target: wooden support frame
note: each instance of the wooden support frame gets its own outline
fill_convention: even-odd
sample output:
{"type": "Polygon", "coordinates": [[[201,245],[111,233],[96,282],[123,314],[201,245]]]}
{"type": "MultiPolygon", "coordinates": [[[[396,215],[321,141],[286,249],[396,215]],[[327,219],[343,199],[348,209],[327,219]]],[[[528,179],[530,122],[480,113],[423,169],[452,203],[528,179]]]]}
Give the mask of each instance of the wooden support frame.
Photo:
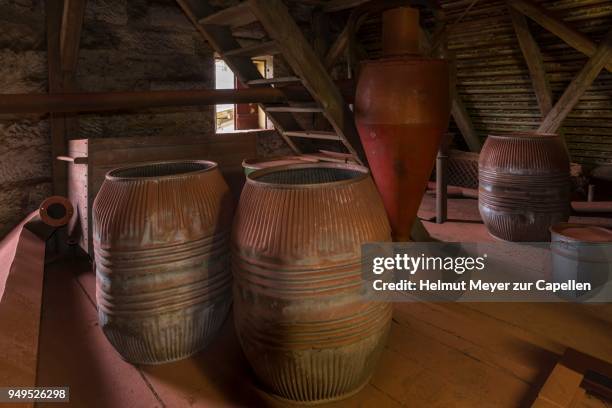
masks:
{"type": "MultiPolygon", "coordinates": [[[[590,57],[594,55],[597,50],[597,44],[559,19],[542,7],[529,0],[508,0],[508,5],[517,10],[537,23],[558,37],[572,47],[590,57]]],[[[605,62],[605,68],[612,73],[612,57],[605,62]]]]}
{"type": "MultiPolygon", "coordinates": [[[[63,76],[61,66],[60,41],[60,37],[63,9],[63,0],[47,0],[45,4],[47,36],[47,49],[49,93],[58,93],[62,91],[63,87],[63,76]]],[[[66,195],[67,191],[67,169],[65,164],[55,160],[55,157],[66,154],[66,137],[65,120],[64,115],[58,114],[51,114],[50,119],[53,192],[56,195],[66,195]]]]}
{"type": "MultiPolygon", "coordinates": [[[[47,34],[47,45],[49,94],[75,91],[74,76],[78,60],[78,52],[80,44],[80,38],[86,4],[85,0],[49,0],[45,3],[47,34]]],[[[51,130],[51,148],[53,183],[53,194],[66,196],[67,192],[67,169],[65,163],[54,159],[66,154],[68,133],[75,132],[78,126],[77,117],[60,114],[51,114],[50,118],[51,130]]]]}
{"type": "Polygon", "coordinates": [[[612,58],[612,30],[610,30],[602,41],[597,50],[570,84],[552,109],[544,119],[538,129],[539,132],[543,132],[554,133],[559,129],[567,116],[578,102],[580,98],[591,85],[600,72],[604,67],[607,61],[612,58]]]}
{"type": "Polygon", "coordinates": [[[542,57],[540,50],[529,29],[525,16],[513,8],[508,6],[509,12],[517,39],[529,71],[531,80],[533,86],[540,111],[543,119],[551,110],[553,105],[553,100],[551,88],[545,70],[542,57]]]}
{"type": "Polygon", "coordinates": [[[342,98],[341,93],[328,73],[320,59],[316,54],[291,16],[281,0],[248,0],[251,9],[272,39],[276,41],[284,58],[298,76],[302,78],[303,84],[313,96],[325,109],[326,115],[337,134],[341,134],[349,142],[344,144],[351,154],[362,161],[365,161],[365,155],[357,131],[352,112],[342,98]]]}

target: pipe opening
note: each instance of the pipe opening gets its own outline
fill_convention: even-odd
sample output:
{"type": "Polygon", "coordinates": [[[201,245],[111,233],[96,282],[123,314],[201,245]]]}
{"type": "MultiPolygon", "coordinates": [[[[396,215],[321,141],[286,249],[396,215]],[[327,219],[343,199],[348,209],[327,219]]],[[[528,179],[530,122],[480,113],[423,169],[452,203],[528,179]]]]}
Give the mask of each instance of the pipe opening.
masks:
{"type": "Polygon", "coordinates": [[[55,220],[59,220],[65,217],[67,213],[67,210],[65,206],[59,203],[53,203],[48,206],[46,210],[49,217],[55,220]]]}
{"type": "Polygon", "coordinates": [[[180,162],[166,162],[152,163],[139,166],[120,168],[113,170],[108,173],[107,177],[113,179],[128,179],[151,178],[171,177],[206,171],[215,167],[216,163],[205,161],[184,161],[180,162]]]}

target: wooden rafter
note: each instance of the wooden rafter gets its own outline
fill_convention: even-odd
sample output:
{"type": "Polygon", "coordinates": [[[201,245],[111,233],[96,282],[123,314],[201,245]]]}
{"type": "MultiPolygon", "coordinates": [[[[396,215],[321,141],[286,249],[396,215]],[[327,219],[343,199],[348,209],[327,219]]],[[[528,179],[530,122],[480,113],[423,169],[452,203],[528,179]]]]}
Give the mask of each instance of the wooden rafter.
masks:
{"type": "MultiPolygon", "coordinates": [[[[451,90],[451,114],[465,141],[471,152],[479,152],[482,146],[479,138],[475,130],[470,117],[457,90],[456,81],[452,81],[451,90]]],[[[431,53],[429,35],[425,30],[422,30],[422,38],[425,42],[425,47],[431,53]]],[[[451,72],[455,70],[452,68],[451,72]]]]}
{"type": "MultiPolygon", "coordinates": [[[[597,44],[590,40],[590,39],[574,29],[542,7],[529,0],[508,0],[508,4],[512,7],[533,20],[575,49],[590,57],[594,55],[597,50],[597,44]]],[[[608,59],[605,63],[605,68],[612,73],[612,59],[608,59]]]]}
{"type": "Polygon", "coordinates": [[[556,132],[561,126],[564,120],[574,107],[583,94],[593,82],[605,65],[612,57],[612,30],[610,30],[599,45],[596,51],[578,74],[568,86],[563,94],[549,113],[544,119],[539,127],[538,131],[543,132],[556,132]]]}
{"type": "Polygon", "coordinates": [[[528,68],[540,111],[543,118],[551,111],[553,104],[552,93],[548,79],[545,70],[542,57],[540,50],[529,29],[525,16],[520,13],[511,7],[508,7],[508,9],[517,38],[523,55],[528,68]]]}
{"type": "Polygon", "coordinates": [[[479,137],[478,137],[468,113],[459,94],[458,95],[455,89],[452,99],[451,114],[465,141],[471,152],[479,152],[482,146],[479,137]]]}

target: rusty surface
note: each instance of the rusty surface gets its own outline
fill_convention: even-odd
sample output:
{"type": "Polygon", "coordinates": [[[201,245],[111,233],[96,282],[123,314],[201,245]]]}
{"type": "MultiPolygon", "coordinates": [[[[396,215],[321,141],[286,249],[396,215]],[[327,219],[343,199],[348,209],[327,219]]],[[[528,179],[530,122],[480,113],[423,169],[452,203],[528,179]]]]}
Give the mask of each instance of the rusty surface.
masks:
{"type": "Polygon", "coordinates": [[[450,116],[449,79],[448,63],[444,60],[405,55],[363,62],[357,88],[355,113],[357,125],[372,173],[384,203],[392,228],[394,241],[409,241],[411,228],[434,165],[436,155],[442,136],[447,129],[450,116]]]}
{"type": "Polygon", "coordinates": [[[268,391],[284,399],[306,402],[321,402],[345,397],[355,392],[367,383],[383,350],[391,316],[391,304],[366,302],[360,293],[362,282],[360,263],[361,243],[390,240],[390,229],[380,197],[366,168],[355,165],[319,163],[284,166],[259,170],[249,175],[236,213],[232,241],[232,267],[234,275],[234,308],[237,333],[246,356],[259,379],[268,391]]]}
{"type": "Polygon", "coordinates": [[[74,213],[74,209],[72,204],[66,197],[60,196],[51,196],[42,202],[39,208],[39,215],[42,222],[51,227],[60,227],[68,224],[74,213]]]}
{"type": "Polygon", "coordinates": [[[382,52],[385,57],[395,56],[409,54],[418,54],[419,50],[419,10],[411,7],[399,7],[382,12],[382,18],[383,22],[382,27],[382,52]]]}
{"type": "Polygon", "coordinates": [[[225,319],[231,303],[231,275],[229,267],[229,237],[232,203],[229,190],[215,163],[204,161],[182,161],[153,163],[117,169],[108,173],[94,203],[94,246],[97,280],[96,298],[98,306],[100,325],[109,340],[125,360],[135,363],[153,364],[181,359],[197,352],[208,344],[225,319]]]}
{"type": "Polygon", "coordinates": [[[491,234],[498,238],[510,241],[524,241],[535,242],[546,241],[550,239],[549,227],[555,223],[567,221],[570,213],[570,167],[568,155],[560,137],[554,134],[526,132],[506,135],[489,135],[480,154],[479,167],[479,209],[484,222],[491,234]]]}

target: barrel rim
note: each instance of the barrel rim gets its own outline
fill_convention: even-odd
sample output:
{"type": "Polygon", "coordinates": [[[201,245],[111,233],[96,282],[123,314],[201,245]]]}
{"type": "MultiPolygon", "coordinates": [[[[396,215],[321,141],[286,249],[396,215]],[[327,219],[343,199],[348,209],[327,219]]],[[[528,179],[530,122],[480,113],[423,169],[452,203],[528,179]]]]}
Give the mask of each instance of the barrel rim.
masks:
{"type": "Polygon", "coordinates": [[[273,162],[277,161],[290,160],[297,160],[295,164],[310,163],[314,163],[318,161],[316,159],[312,159],[302,158],[298,155],[280,155],[282,156],[260,157],[255,157],[245,158],[242,162],[242,167],[245,168],[257,170],[261,169],[261,167],[255,167],[262,163],[273,162]]]}
{"type": "Polygon", "coordinates": [[[260,187],[286,189],[312,189],[352,184],[361,181],[370,177],[370,172],[368,168],[357,164],[343,163],[319,162],[315,163],[292,164],[259,169],[247,175],[246,178],[248,184],[260,187]],[[307,169],[310,168],[328,168],[335,169],[350,170],[361,173],[355,177],[349,179],[336,181],[310,184],[287,184],[259,181],[258,178],[274,172],[299,169],[307,169]]]}
{"type": "Polygon", "coordinates": [[[537,140],[558,138],[560,134],[556,133],[547,132],[529,131],[522,131],[520,132],[513,132],[505,134],[489,134],[488,137],[500,139],[532,139],[537,140]]]}
{"type": "Polygon", "coordinates": [[[586,227],[593,228],[604,231],[612,236],[612,231],[599,225],[587,224],[572,223],[566,222],[562,222],[553,225],[548,228],[551,233],[563,238],[564,240],[577,243],[581,242],[588,243],[598,243],[602,244],[609,243],[609,241],[588,241],[576,238],[572,236],[563,233],[564,229],[569,228],[582,228],[586,227]]]}
{"type": "Polygon", "coordinates": [[[111,181],[135,181],[139,180],[146,181],[167,180],[172,179],[179,179],[208,172],[218,168],[218,163],[207,160],[163,160],[161,161],[156,161],[144,162],[136,164],[117,167],[111,170],[106,173],[105,179],[111,181]],[[116,174],[124,171],[131,170],[153,166],[162,164],[166,165],[177,164],[201,164],[207,166],[201,169],[193,170],[179,173],[160,176],[122,176],[116,174]]]}

